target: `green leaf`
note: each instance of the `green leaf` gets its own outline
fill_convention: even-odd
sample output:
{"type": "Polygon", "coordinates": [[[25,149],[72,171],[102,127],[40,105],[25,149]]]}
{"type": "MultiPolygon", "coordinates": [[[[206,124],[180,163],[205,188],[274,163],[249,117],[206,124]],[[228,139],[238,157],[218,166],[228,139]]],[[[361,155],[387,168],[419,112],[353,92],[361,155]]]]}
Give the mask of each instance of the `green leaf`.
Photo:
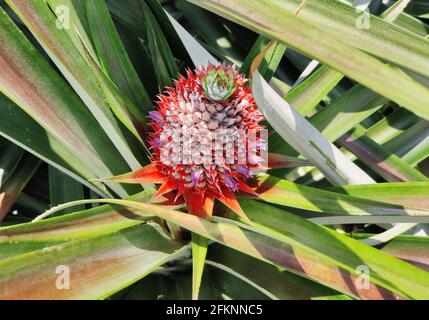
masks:
{"type": "MultiPolygon", "coordinates": [[[[387,253],[405,261],[418,267],[424,270],[429,271],[429,257],[428,252],[429,238],[425,236],[421,236],[401,235],[392,240],[386,244],[382,246],[381,250],[387,253]]],[[[367,238],[374,235],[370,234],[358,233],[350,233],[349,236],[355,239],[359,240],[367,238]]]]}
{"type": "Polygon", "coordinates": [[[193,263],[192,290],[192,300],[198,300],[204,269],[206,258],[208,246],[208,239],[192,232],[192,259],[193,263]]]}
{"type": "MultiPolygon", "coordinates": [[[[266,36],[289,45],[305,54],[326,64],[374,91],[404,106],[425,119],[429,119],[429,115],[426,111],[425,101],[429,100],[429,89],[412,79],[401,70],[385,64],[379,60],[347,44],[347,38],[352,38],[362,46],[371,46],[375,43],[380,46],[379,51],[374,49],[370,53],[379,55],[384,58],[389,58],[391,53],[400,55],[400,61],[409,68],[416,67],[414,71],[419,72],[423,70],[429,75],[429,60],[426,55],[428,49],[427,42],[424,38],[416,36],[392,25],[387,29],[386,22],[376,17],[372,17],[373,27],[367,32],[357,33],[355,23],[356,14],[355,9],[337,1],[326,0],[333,3],[329,6],[323,2],[315,0],[310,0],[298,17],[290,13],[285,6],[296,8],[297,0],[291,1],[279,1],[241,0],[227,1],[223,0],[215,2],[203,0],[192,0],[191,2],[210,10],[266,36]],[[325,27],[321,24],[316,26],[302,19],[311,7],[318,7],[325,15],[333,12],[340,21],[348,20],[337,27],[325,27]],[[372,30],[382,28],[383,36],[391,37],[398,36],[405,48],[397,45],[394,50],[386,50],[386,43],[373,39],[364,39],[352,35],[372,34],[372,30]],[[409,56],[411,49],[416,58],[411,64],[409,56]],[[339,10],[332,10],[333,4],[339,10]],[[335,36],[330,33],[334,29],[335,36]],[[335,38],[341,35],[341,40],[335,38]],[[419,66],[415,65],[421,62],[419,66]]],[[[329,19],[317,19],[318,22],[329,21],[338,21],[329,19]]],[[[312,13],[317,17],[321,15],[314,9],[312,13]]],[[[392,40],[396,45],[400,40],[392,40]]]]}
{"type": "Polygon", "coordinates": [[[101,299],[106,298],[144,277],[177,255],[186,247],[169,239],[158,227],[151,225],[144,225],[105,235],[63,243],[40,250],[0,260],[0,299],[7,299],[101,299]]]}
{"type": "MultiPolygon", "coordinates": [[[[84,198],[84,188],[82,184],[75,180],[67,176],[60,171],[53,167],[49,165],[49,182],[50,204],[53,206],[63,203],[81,199],[84,198]]],[[[75,208],[74,211],[84,210],[86,208],[82,205],[81,207],[75,208]]],[[[66,210],[62,213],[71,213],[71,210],[66,210]]]]}
{"type": "Polygon", "coordinates": [[[259,70],[264,79],[269,82],[271,80],[275,73],[284,55],[287,47],[280,43],[275,43],[273,47],[267,52],[262,62],[261,63],[259,70]]]}
{"type": "MultiPolygon", "coordinates": [[[[220,245],[216,245],[211,247],[207,263],[211,266],[210,262],[214,261],[219,264],[221,264],[222,270],[232,273],[233,276],[243,279],[258,290],[274,299],[287,300],[308,300],[312,299],[317,300],[346,299],[350,299],[349,297],[305,278],[268,264],[262,262],[256,259],[220,245]]],[[[245,291],[244,298],[248,295],[245,291]]]]}
{"type": "MultiPolygon", "coordinates": [[[[285,46],[279,43],[275,43],[271,49],[266,52],[264,57],[259,68],[259,71],[266,81],[270,82],[276,71],[283,57],[286,50],[285,46]]],[[[250,76],[250,68],[251,64],[256,57],[266,46],[270,41],[270,40],[264,37],[259,36],[250,50],[243,63],[239,71],[250,76]]]]}
{"type": "Polygon", "coordinates": [[[415,0],[411,3],[412,4],[408,6],[406,11],[411,14],[423,18],[428,18],[429,16],[429,4],[424,0],[415,0]]]}
{"type": "MultiPolygon", "coordinates": [[[[428,58],[429,50],[427,46],[427,42],[424,38],[408,32],[378,17],[371,15],[368,18],[365,13],[359,10],[338,0],[326,0],[322,2],[317,0],[309,0],[299,14],[300,18],[315,27],[321,29],[344,42],[348,45],[358,48],[371,54],[403,66],[425,75],[429,75],[429,62],[428,58]],[[412,51],[414,58],[411,62],[409,56],[412,51]],[[365,19],[369,19],[369,25],[367,25],[365,19]]],[[[293,12],[301,0],[274,0],[269,2],[271,7],[283,12],[286,11],[293,12]]]]}
{"type": "Polygon", "coordinates": [[[135,69],[130,60],[118,33],[114,25],[104,0],[96,0],[92,1],[86,1],[86,10],[91,33],[91,37],[95,46],[98,57],[103,68],[118,87],[138,106],[146,113],[152,109],[152,103],[135,69]]]}
{"type": "Polygon", "coordinates": [[[323,65],[296,87],[291,90],[284,98],[290,105],[302,115],[305,116],[309,115],[316,107],[320,102],[339,82],[344,76],[340,73],[331,69],[325,65],[323,65]]]}
{"type": "MultiPolygon", "coordinates": [[[[128,209],[119,205],[106,205],[90,209],[44,220],[36,222],[22,224],[0,228],[0,246],[16,241],[41,242],[50,242],[75,240],[87,237],[103,235],[141,224],[145,221],[135,214],[133,209],[128,209]]],[[[153,189],[134,196],[129,200],[149,202],[154,193],[153,189]]]]}
{"type": "Polygon", "coordinates": [[[335,185],[371,183],[373,180],[363,171],[349,160],[331,143],[324,138],[321,133],[296,111],[272,89],[256,70],[254,74],[252,84],[252,91],[256,102],[259,108],[273,128],[295,149],[314,165],[318,167],[324,174],[329,181],[335,185]]]}
{"type": "MultiPolygon", "coordinates": [[[[303,246],[309,249],[317,251],[319,257],[325,255],[340,264],[344,268],[352,272],[359,266],[365,265],[370,271],[371,281],[379,284],[384,283],[383,287],[388,286],[394,293],[403,285],[405,285],[403,294],[408,295],[416,288],[411,287],[409,281],[416,275],[414,271],[422,275],[413,279],[421,279],[428,278],[429,274],[417,269],[413,271],[410,265],[405,264],[394,258],[377,250],[356,241],[349,241],[351,239],[332,230],[321,227],[306,221],[298,217],[276,208],[252,201],[242,201],[241,204],[245,212],[249,214],[250,218],[255,224],[258,229],[261,226],[266,228],[266,232],[273,235],[275,234],[271,232],[278,232],[277,235],[297,247],[294,252],[298,252],[298,247],[303,246]],[[396,279],[391,278],[392,282],[388,280],[391,276],[396,279]]],[[[307,272],[312,272],[312,265],[307,265],[301,264],[307,272]]]]}
{"type": "MultiPolygon", "coordinates": [[[[356,85],[327,106],[309,120],[330,141],[334,141],[358,123],[365,119],[384,105],[388,100],[359,85],[356,85]]],[[[331,69],[325,65],[317,70],[300,85],[295,88],[284,97],[301,115],[306,116],[316,107],[323,97],[327,95],[344,76],[340,73],[331,69]]],[[[287,154],[295,154],[294,150],[289,147],[277,133],[273,133],[270,137],[270,146],[274,152],[279,152],[287,154]]],[[[384,20],[396,22],[399,11],[393,9],[384,11],[381,16],[384,20]]],[[[287,170],[277,170],[275,174],[283,175],[287,170]]],[[[406,25],[410,28],[416,24],[411,22],[406,25]]],[[[426,30],[424,27],[424,35],[426,35],[426,30]]],[[[405,15],[399,14],[399,18],[405,15]]],[[[401,2],[398,2],[399,6],[401,6],[401,2]]]]}
{"type": "Polygon", "coordinates": [[[16,145],[5,140],[0,140],[0,151],[1,149],[0,158],[0,188],[6,183],[9,178],[13,173],[21,159],[24,153],[24,150],[16,145]]]}
{"type": "Polygon", "coordinates": [[[410,166],[404,161],[397,156],[393,154],[388,150],[380,146],[365,135],[365,129],[358,126],[350,132],[341,137],[340,143],[357,156],[357,158],[366,164],[381,176],[387,181],[395,182],[396,181],[426,181],[429,179],[419,171],[410,166]]]}
{"type": "Polygon", "coordinates": [[[22,191],[39,167],[42,161],[29,154],[25,154],[21,160],[11,176],[0,188],[0,222],[7,215],[22,191]]]}
{"type": "Polygon", "coordinates": [[[428,29],[429,29],[427,24],[420,20],[408,14],[403,14],[398,15],[398,17],[394,22],[394,24],[407,30],[414,33],[424,37],[426,37],[428,29]]]}
{"type": "Polygon", "coordinates": [[[177,78],[178,73],[178,69],[174,58],[168,43],[155,17],[150,10],[146,3],[142,0],[140,0],[141,8],[145,20],[148,43],[149,48],[156,74],[158,79],[158,83],[160,91],[164,90],[165,86],[172,86],[172,79],[177,78]]]}
{"type": "MultiPolygon", "coordinates": [[[[230,300],[266,300],[270,299],[274,300],[278,300],[278,298],[251,280],[239,273],[223,264],[210,260],[206,260],[207,272],[210,276],[212,290],[218,292],[220,297],[217,299],[230,300]]],[[[204,282],[208,281],[204,278],[204,282]]],[[[226,247],[220,246],[222,248],[226,247]]]]}
{"type": "Polygon", "coordinates": [[[406,215],[419,216],[427,216],[427,209],[422,209],[393,204],[389,201],[383,202],[353,196],[344,194],[306,186],[269,176],[260,176],[256,179],[255,188],[255,192],[258,194],[257,198],[270,203],[316,212],[324,212],[333,215],[376,215],[395,215],[402,216],[406,215]]]}
{"type": "Polygon", "coordinates": [[[337,187],[329,190],[333,190],[356,197],[374,200],[383,202],[396,204],[407,207],[422,208],[429,208],[429,186],[428,182],[395,182],[391,183],[380,183],[369,185],[361,185],[337,187]]]}
{"type": "Polygon", "coordinates": [[[93,72],[94,76],[103,92],[112,110],[117,117],[140,142],[143,147],[145,147],[145,143],[143,140],[144,134],[150,129],[146,124],[146,118],[138,107],[126,96],[119,89],[107,76],[98,64],[94,57],[92,56],[88,49],[82,41],[82,46],[84,46],[85,53],[89,64],[93,72]]]}
{"type": "Polygon", "coordinates": [[[80,53],[84,56],[84,52],[81,47],[81,38],[94,56],[95,56],[95,50],[89,34],[89,22],[86,16],[85,0],[46,0],[49,6],[57,18],[58,27],[66,33],[73,43],[76,48],[79,49],[80,53]]]}
{"type": "Polygon", "coordinates": [[[405,160],[411,165],[415,165],[422,160],[426,158],[428,154],[426,152],[429,142],[429,124],[426,120],[421,120],[410,127],[404,132],[384,144],[383,146],[405,160]],[[418,153],[408,156],[407,155],[412,149],[420,145],[421,150],[414,150],[418,153]]]}
{"type": "Polygon", "coordinates": [[[59,244],[65,241],[19,241],[7,242],[2,240],[0,243],[0,261],[4,259],[35,251],[39,250],[59,244]]]}
{"type": "MultiPolygon", "coordinates": [[[[236,224],[223,222],[213,223],[199,217],[183,213],[159,206],[130,201],[114,199],[89,200],[92,203],[106,203],[123,205],[138,210],[139,215],[146,217],[154,215],[209,239],[218,242],[263,261],[272,263],[293,272],[315,280],[336,290],[355,297],[366,298],[398,298],[398,295],[418,299],[423,299],[429,297],[429,274],[404,262],[385,254],[378,250],[326,228],[314,224],[277,208],[252,201],[241,202],[242,207],[252,215],[254,227],[239,228],[236,224]],[[359,275],[359,268],[362,264],[369,268],[371,276],[370,281],[364,289],[356,280],[359,275]]],[[[67,207],[82,203],[89,203],[89,201],[67,203],[67,207]]]]}
{"type": "Polygon", "coordinates": [[[370,116],[375,112],[381,108],[388,102],[386,98],[382,97],[366,88],[359,85],[356,85],[311,118],[310,121],[329,141],[335,141],[355,126],[370,116]]]}
{"type": "Polygon", "coordinates": [[[270,42],[270,39],[266,38],[262,36],[259,36],[253,44],[246,56],[240,68],[240,72],[244,74],[248,77],[250,76],[250,71],[251,65],[253,61],[258,55],[259,53],[263,51],[270,42]]]}
{"type": "MultiPolygon", "coordinates": [[[[21,192],[21,193],[16,202],[16,204],[26,212],[36,213],[39,214],[49,209],[49,205],[46,200],[41,200],[43,199],[36,198],[36,196],[32,194],[30,195],[25,192],[21,192]]],[[[24,222],[28,222],[26,221],[21,221],[24,222]]]]}
{"type": "Polygon", "coordinates": [[[402,158],[404,161],[412,166],[416,166],[426,159],[428,157],[429,153],[429,135],[426,139],[420,142],[402,158]]]}
{"type": "MultiPolygon", "coordinates": [[[[177,7],[191,25],[197,36],[204,41],[212,51],[225,57],[225,60],[233,61],[235,64],[239,64],[245,54],[239,43],[232,38],[235,34],[223,24],[218,17],[184,0],[178,0],[176,2],[177,7]]],[[[157,0],[151,0],[152,2],[157,0]]]]}
{"type": "MultiPolygon", "coordinates": [[[[125,160],[115,150],[113,146],[79,98],[64,81],[43,58],[8,17],[4,16],[0,23],[0,40],[3,44],[3,50],[0,57],[4,66],[0,81],[0,90],[33,118],[43,127],[60,141],[72,152],[86,162],[86,166],[98,177],[110,176],[111,174],[127,167],[125,160]]],[[[112,185],[112,189],[120,195],[127,195],[122,187],[112,185]]],[[[42,2],[31,2],[33,4],[46,5],[42,2]]],[[[20,1],[20,5],[30,5],[30,2],[24,3],[20,1]]],[[[52,16],[53,29],[55,27],[55,21],[52,16]]],[[[3,10],[0,14],[7,15],[3,10]]]]}
{"type": "MultiPolygon", "coordinates": [[[[68,34],[61,29],[57,29],[56,18],[45,1],[25,2],[13,0],[7,0],[9,5],[29,29],[82,100],[98,122],[101,128],[111,140],[115,148],[107,148],[104,143],[104,150],[108,149],[110,154],[116,148],[122,156],[122,159],[106,161],[110,166],[119,164],[124,161],[134,170],[141,166],[133,152],[130,148],[129,144],[118,123],[105,101],[84,58],[71,40],[68,34]]],[[[58,90],[61,83],[62,89],[61,99],[66,98],[76,100],[77,96],[73,94],[63,94],[71,89],[59,80],[55,82],[58,90]]],[[[7,34],[13,32],[14,40],[9,39],[9,43],[16,44],[18,38],[22,45],[28,47],[27,39],[23,39],[23,35],[18,35],[16,31],[8,30],[7,34]]],[[[87,114],[87,110],[78,112],[75,111],[69,116],[71,120],[81,114],[87,114]]],[[[44,77],[50,77],[53,81],[53,76],[47,71],[50,67],[44,65],[44,77]]],[[[27,48],[27,60],[21,65],[29,65],[28,58],[35,55],[34,48],[30,55],[27,48]]],[[[76,105],[83,105],[79,100],[72,104],[76,110],[76,105]]],[[[4,28],[12,29],[10,21],[4,28]]],[[[92,118],[92,130],[94,130],[94,118],[92,118]]],[[[88,143],[81,142],[82,147],[88,143]]],[[[96,174],[101,177],[109,175],[96,174]]],[[[63,132],[71,131],[63,128],[63,132]]],[[[41,62],[37,61],[40,68],[41,62]]],[[[26,72],[31,74],[31,69],[26,72]]],[[[37,66],[36,61],[32,64],[37,66]]]]}
{"type": "MultiPolygon", "coordinates": [[[[323,65],[297,86],[289,91],[283,98],[302,116],[307,116],[314,110],[324,97],[326,97],[329,93],[338,83],[344,76],[340,73],[324,65],[323,65]]],[[[293,155],[299,154],[288,144],[284,140],[276,131],[269,138],[269,145],[271,152],[293,155]]],[[[275,174],[282,175],[288,170],[277,170],[275,174]]]]}
{"type": "Polygon", "coordinates": [[[0,111],[3,115],[0,118],[0,135],[2,135],[15,144],[26,150],[76,180],[90,188],[100,195],[105,196],[111,194],[105,188],[103,184],[94,180],[98,177],[88,169],[88,165],[79,155],[72,152],[56,137],[37,123],[27,114],[7,98],[0,94],[0,111]]]}
{"type": "MultiPolygon", "coordinates": [[[[119,2],[115,0],[107,0],[107,2],[109,9],[118,21],[131,30],[139,37],[142,39],[146,39],[146,32],[143,14],[141,7],[141,0],[123,0],[119,2]]],[[[150,8],[157,20],[169,44],[174,55],[188,66],[192,65],[189,55],[183,44],[181,42],[166,13],[158,0],[144,0],[150,8]]]]}
{"type": "Polygon", "coordinates": [[[403,108],[399,108],[393,112],[376,123],[366,130],[366,135],[378,144],[383,145],[387,142],[407,131],[411,127],[421,120],[421,119],[414,115],[414,114],[403,108]]]}
{"type": "Polygon", "coordinates": [[[218,62],[193,36],[174,19],[171,15],[166,12],[167,15],[172,25],[176,31],[181,41],[188,52],[195,66],[200,68],[205,66],[210,63],[217,64],[218,62]]]}
{"type": "Polygon", "coordinates": [[[382,248],[382,250],[407,262],[425,270],[429,272],[429,261],[428,248],[429,242],[427,237],[400,236],[387,244],[382,248]]]}
{"type": "MultiPolygon", "coordinates": [[[[394,153],[402,144],[408,146],[415,137],[423,136],[422,128],[415,128],[419,130],[413,131],[413,136],[408,136],[408,130],[404,131],[417,123],[419,118],[405,109],[401,107],[366,130],[365,135],[370,139],[377,143],[382,145],[394,153]],[[387,146],[388,143],[384,145],[387,141],[394,141],[396,137],[400,136],[405,132],[407,133],[407,138],[401,143],[392,143],[392,147],[387,146]]],[[[307,179],[318,180],[324,176],[316,169],[304,169],[306,168],[300,170],[299,175],[304,176],[307,172],[312,171],[312,172],[302,179],[295,181],[304,184],[308,184],[311,182],[307,179]]],[[[342,127],[348,127],[348,123],[340,126],[341,123],[333,124],[328,126],[327,128],[333,128],[326,131],[332,133],[334,138],[336,137],[335,128],[339,131],[342,131],[342,127]]],[[[343,153],[353,161],[357,158],[351,153],[343,148],[343,153]]],[[[292,175],[288,175],[287,178],[296,179],[292,175]]],[[[351,119],[356,119],[361,116],[354,117],[352,115],[351,119]]]]}
{"type": "Polygon", "coordinates": [[[385,21],[392,22],[398,18],[405,9],[410,3],[411,0],[399,0],[388,8],[381,16],[385,21]]]}

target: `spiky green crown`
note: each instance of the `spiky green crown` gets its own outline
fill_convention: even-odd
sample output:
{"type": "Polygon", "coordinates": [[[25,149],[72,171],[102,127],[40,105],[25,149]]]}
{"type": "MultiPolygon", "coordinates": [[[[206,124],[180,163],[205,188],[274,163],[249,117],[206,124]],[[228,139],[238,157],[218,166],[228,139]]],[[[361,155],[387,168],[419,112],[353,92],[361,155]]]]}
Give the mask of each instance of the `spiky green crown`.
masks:
{"type": "Polygon", "coordinates": [[[235,76],[234,72],[230,70],[220,69],[212,69],[208,71],[206,77],[203,79],[202,84],[204,92],[207,98],[213,101],[219,102],[224,101],[231,97],[237,87],[234,80],[235,76]]]}

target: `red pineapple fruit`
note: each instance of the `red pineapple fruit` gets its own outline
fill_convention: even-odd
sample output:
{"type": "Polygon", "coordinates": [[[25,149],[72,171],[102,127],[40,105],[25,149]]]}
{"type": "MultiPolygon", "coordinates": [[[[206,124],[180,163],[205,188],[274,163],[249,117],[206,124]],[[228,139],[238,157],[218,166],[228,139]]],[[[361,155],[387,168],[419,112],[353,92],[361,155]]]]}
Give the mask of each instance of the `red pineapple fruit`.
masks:
{"type": "MultiPolygon", "coordinates": [[[[264,135],[266,129],[261,123],[263,116],[258,110],[250,89],[246,84],[247,80],[244,76],[238,73],[234,66],[220,65],[213,65],[187,72],[186,77],[180,76],[174,83],[174,87],[167,88],[164,94],[158,96],[157,108],[149,114],[152,130],[148,139],[152,152],[151,164],[135,172],[113,178],[109,180],[124,183],[153,183],[161,185],[154,198],[174,192],[175,201],[184,196],[189,213],[206,218],[211,218],[215,198],[219,200],[239,215],[247,220],[235,196],[236,192],[255,193],[246,182],[259,170],[268,168],[268,157],[264,157],[267,147],[264,135]]],[[[269,159],[278,167],[290,164],[290,158],[272,154],[269,159]]]]}

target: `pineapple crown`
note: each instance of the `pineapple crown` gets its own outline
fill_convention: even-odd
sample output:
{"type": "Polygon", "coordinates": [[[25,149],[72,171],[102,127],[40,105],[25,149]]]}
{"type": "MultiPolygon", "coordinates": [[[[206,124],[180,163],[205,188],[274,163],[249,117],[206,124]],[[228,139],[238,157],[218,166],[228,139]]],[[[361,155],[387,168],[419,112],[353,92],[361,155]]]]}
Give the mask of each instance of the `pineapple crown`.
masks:
{"type": "Polygon", "coordinates": [[[207,98],[213,101],[219,102],[224,101],[231,97],[234,92],[237,88],[235,81],[235,77],[234,70],[226,69],[210,69],[202,80],[202,84],[204,92],[207,98]]]}

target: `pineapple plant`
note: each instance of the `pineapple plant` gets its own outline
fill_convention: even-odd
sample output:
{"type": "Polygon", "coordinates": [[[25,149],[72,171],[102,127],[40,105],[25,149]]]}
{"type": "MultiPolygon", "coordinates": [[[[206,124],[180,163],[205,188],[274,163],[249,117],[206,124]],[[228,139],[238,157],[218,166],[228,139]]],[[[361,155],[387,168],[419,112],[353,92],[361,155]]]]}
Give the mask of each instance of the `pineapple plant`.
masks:
{"type": "Polygon", "coordinates": [[[321,299],[429,299],[429,172],[428,167],[429,145],[429,79],[428,6],[417,0],[380,1],[319,0],[120,0],[5,0],[0,2],[0,299],[272,299],[276,300],[321,299]]]}

